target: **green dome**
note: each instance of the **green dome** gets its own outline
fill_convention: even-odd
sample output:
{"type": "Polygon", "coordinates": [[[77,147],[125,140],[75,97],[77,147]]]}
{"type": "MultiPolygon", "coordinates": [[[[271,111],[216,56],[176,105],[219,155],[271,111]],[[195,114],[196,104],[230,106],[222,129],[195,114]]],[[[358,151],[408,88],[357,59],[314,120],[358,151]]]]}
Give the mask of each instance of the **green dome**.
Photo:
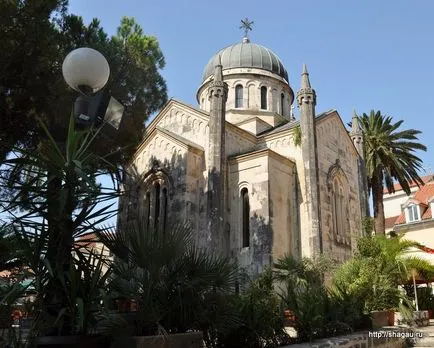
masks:
{"type": "Polygon", "coordinates": [[[210,76],[214,74],[215,67],[218,63],[219,55],[221,58],[221,63],[223,67],[223,70],[233,68],[256,68],[271,72],[283,78],[288,82],[288,74],[279,58],[270,50],[260,45],[254,44],[245,39],[242,43],[236,44],[225,48],[216,53],[209,61],[204,70],[203,81],[207,79],[210,76]]]}

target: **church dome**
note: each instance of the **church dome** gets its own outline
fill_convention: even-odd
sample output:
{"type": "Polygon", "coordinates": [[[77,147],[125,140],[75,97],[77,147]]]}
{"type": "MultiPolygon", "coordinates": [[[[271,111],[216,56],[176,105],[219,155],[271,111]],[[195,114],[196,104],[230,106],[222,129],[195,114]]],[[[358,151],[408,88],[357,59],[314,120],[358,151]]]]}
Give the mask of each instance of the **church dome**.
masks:
{"type": "Polygon", "coordinates": [[[243,42],[223,48],[210,59],[204,70],[203,81],[205,81],[209,76],[213,75],[215,67],[218,63],[219,57],[220,55],[223,70],[233,68],[255,68],[264,70],[275,74],[283,78],[288,82],[288,74],[282,63],[275,53],[274,53],[269,49],[257,44],[252,43],[246,38],[244,38],[243,42]]]}

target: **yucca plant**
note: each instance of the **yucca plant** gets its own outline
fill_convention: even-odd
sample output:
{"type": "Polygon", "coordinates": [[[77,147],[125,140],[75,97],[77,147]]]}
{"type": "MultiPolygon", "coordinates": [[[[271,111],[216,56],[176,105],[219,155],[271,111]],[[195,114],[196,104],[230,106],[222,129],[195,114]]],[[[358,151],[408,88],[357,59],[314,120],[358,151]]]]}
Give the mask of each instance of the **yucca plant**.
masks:
{"type": "MultiPolygon", "coordinates": [[[[9,214],[10,225],[21,240],[20,245],[26,249],[26,265],[33,273],[38,294],[39,314],[37,322],[40,326],[40,334],[51,335],[69,335],[87,331],[87,323],[81,323],[78,329],[74,306],[81,305],[72,302],[76,272],[81,272],[80,277],[84,276],[85,263],[72,255],[75,239],[93,232],[98,225],[115,215],[116,211],[108,201],[117,197],[119,193],[116,177],[120,174],[117,168],[105,159],[110,156],[97,156],[92,150],[93,143],[101,137],[100,129],[76,130],[73,116],[71,116],[67,138],[64,143],[57,143],[42,122],[41,127],[45,130],[47,140],[39,145],[38,151],[29,151],[17,148],[13,157],[5,161],[3,165],[7,172],[7,180],[2,180],[2,189],[7,192],[6,199],[2,201],[3,212],[9,214]],[[97,178],[109,174],[112,178],[113,187],[102,187],[97,178]]],[[[88,263],[88,267],[93,268],[92,278],[95,274],[95,265],[88,263]]],[[[98,282],[97,286],[101,286],[103,282],[98,282]]]]}

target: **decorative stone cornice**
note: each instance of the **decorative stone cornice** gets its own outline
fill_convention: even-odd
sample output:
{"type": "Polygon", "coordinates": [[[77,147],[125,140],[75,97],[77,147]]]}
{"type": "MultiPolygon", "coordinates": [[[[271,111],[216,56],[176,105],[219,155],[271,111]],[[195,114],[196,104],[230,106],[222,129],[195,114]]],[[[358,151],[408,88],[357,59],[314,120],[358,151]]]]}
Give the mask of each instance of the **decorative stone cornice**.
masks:
{"type": "Polygon", "coordinates": [[[248,161],[258,158],[266,156],[275,159],[281,163],[291,166],[296,167],[295,160],[281,155],[278,153],[268,148],[264,148],[266,149],[262,149],[249,152],[240,154],[236,154],[228,157],[229,163],[232,164],[248,161]]]}

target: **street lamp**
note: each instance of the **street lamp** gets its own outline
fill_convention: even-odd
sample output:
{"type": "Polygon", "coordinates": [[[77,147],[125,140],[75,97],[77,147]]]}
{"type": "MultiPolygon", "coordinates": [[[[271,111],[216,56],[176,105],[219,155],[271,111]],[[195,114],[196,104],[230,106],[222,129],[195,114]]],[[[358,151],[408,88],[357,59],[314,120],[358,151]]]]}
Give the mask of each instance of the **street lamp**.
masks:
{"type": "Polygon", "coordinates": [[[108,80],[110,75],[110,68],[108,63],[104,56],[99,52],[91,48],[83,47],[74,50],[68,54],[64,60],[62,67],[63,76],[67,84],[73,89],[80,93],[74,104],[74,114],[77,123],[86,126],[90,126],[96,123],[107,123],[118,131],[124,109],[123,105],[115,99],[102,91],[108,80]]]}
{"type": "Polygon", "coordinates": [[[101,53],[91,48],[83,47],[74,50],[68,54],[64,60],[62,67],[62,73],[67,84],[73,89],[85,95],[89,95],[97,92],[105,86],[108,80],[110,73],[110,69],[107,61],[101,53]]]}

